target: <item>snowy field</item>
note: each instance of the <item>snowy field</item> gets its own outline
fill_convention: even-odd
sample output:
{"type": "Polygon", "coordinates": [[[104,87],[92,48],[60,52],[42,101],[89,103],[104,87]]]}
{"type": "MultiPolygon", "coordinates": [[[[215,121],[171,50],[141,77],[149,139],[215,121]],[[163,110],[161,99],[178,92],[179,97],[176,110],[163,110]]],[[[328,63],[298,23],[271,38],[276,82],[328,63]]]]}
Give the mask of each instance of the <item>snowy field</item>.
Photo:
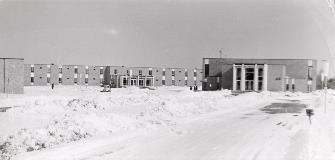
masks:
{"type": "Polygon", "coordinates": [[[194,92],[185,87],[162,87],[155,90],[132,88],[112,89],[111,93],[100,93],[101,87],[57,86],[53,91],[48,87],[25,87],[25,95],[10,95],[0,94],[0,146],[0,159],[33,160],[148,160],[194,160],[198,159],[207,160],[215,159],[240,160],[310,160],[322,160],[335,159],[335,91],[328,90],[327,112],[324,112],[324,102],[320,91],[306,94],[302,93],[276,93],[272,92],[254,93],[247,93],[236,96],[232,95],[230,91],[194,92]],[[311,125],[305,113],[305,107],[313,108],[315,112],[311,125]]]}

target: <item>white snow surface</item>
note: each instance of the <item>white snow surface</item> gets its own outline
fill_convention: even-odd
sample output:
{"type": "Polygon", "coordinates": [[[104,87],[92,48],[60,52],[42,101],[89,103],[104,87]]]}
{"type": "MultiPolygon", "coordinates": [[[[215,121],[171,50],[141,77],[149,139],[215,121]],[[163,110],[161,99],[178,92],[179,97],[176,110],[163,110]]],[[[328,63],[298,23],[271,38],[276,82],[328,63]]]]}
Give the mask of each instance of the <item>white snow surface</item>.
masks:
{"type": "Polygon", "coordinates": [[[73,86],[57,86],[54,91],[47,87],[42,87],[25,87],[25,95],[10,95],[0,94],[0,108],[12,107],[4,112],[0,112],[0,159],[33,160],[136,160],[161,160],[175,159],[186,160],[194,159],[263,160],[271,159],[278,160],[304,160],[309,159],[322,160],[335,159],[334,151],[335,145],[334,117],[335,109],[335,91],[328,90],[327,99],[327,111],[324,110],[324,98],[321,90],[311,93],[291,93],[277,92],[247,93],[235,96],[228,90],[207,92],[203,91],[195,92],[191,91],[186,87],[160,87],[155,90],[131,88],[112,89],[111,93],[102,93],[100,87],[73,86]],[[296,113],[278,113],[274,114],[264,111],[264,107],[274,103],[298,103],[305,104],[310,108],[314,109],[315,113],[310,124],[304,109],[296,113]]]}

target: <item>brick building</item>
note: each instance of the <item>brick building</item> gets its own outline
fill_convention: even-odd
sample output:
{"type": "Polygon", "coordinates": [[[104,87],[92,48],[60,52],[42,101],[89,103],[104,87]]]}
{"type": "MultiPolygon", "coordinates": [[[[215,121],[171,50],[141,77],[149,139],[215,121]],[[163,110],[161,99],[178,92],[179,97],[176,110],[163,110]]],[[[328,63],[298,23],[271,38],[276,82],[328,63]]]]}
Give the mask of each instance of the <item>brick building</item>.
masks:
{"type": "Polygon", "coordinates": [[[0,93],[18,94],[22,94],[24,91],[24,59],[22,58],[0,58],[0,93]]]}
{"type": "Polygon", "coordinates": [[[230,89],[234,91],[262,91],[266,90],[273,91],[296,91],[309,92],[315,90],[320,82],[317,71],[317,60],[307,59],[240,59],[218,58],[203,58],[203,68],[204,72],[203,77],[203,82],[202,86],[203,90],[207,90],[230,89]]]}
{"type": "MultiPolygon", "coordinates": [[[[110,66],[110,72],[111,80],[115,85],[120,87],[127,86],[192,86],[196,85],[201,86],[201,80],[202,70],[195,68],[190,69],[182,68],[171,68],[149,67],[136,67],[114,66],[110,66]]],[[[24,64],[24,85],[27,86],[36,85],[36,86],[53,84],[58,85],[58,84],[65,85],[93,85],[97,86],[102,84],[106,66],[95,66],[73,65],[37,64],[24,64]]]]}

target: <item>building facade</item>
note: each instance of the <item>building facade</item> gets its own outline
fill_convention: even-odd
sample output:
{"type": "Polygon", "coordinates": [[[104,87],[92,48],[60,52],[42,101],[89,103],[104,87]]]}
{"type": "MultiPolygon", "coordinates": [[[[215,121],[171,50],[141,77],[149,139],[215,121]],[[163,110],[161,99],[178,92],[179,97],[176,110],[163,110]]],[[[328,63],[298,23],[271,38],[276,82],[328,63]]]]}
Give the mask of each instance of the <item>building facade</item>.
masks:
{"type": "Polygon", "coordinates": [[[219,58],[203,58],[203,69],[204,73],[203,75],[202,90],[209,90],[230,89],[234,91],[295,91],[310,92],[316,90],[320,82],[320,78],[318,78],[317,67],[317,60],[309,59],[241,59],[219,58]]]}
{"type": "MultiPolygon", "coordinates": [[[[201,86],[202,70],[195,68],[188,69],[184,68],[172,68],[150,67],[136,67],[114,66],[108,66],[109,73],[110,73],[112,86],[118,87],[135,86],[143,87],[156,86],[201,86]]],[[[58,85],[87,85],[98,86],[103,84],[105,71],[107,66],[95,66],[73,65],[38,64],[24,64],[24,86],[40,86],[53,84],[58,85]]]]}
{"type": "Polygon", "coordinates": [[[23,87],[24,85],[24,59],[20,58],[0,58],[0,93],[18,94],[22,94],[24,91],[23,87]]]}

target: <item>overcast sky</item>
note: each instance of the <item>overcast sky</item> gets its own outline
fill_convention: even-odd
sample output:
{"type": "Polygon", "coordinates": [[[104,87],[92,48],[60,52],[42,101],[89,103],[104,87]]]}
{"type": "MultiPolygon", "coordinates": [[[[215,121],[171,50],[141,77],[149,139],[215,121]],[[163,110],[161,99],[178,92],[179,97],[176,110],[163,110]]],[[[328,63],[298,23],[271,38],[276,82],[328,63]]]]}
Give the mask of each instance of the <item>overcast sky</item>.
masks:
{"type": "Polygon", "coordinates": [[[201,67],[202,57],[218,57],[221,47],[225,57],[262,58],[307,58],[330,59],[330,53],[335,53],[335,31],[334,18],[327,5],[327,0],[140,0],[136,1],[118,0],[42,0],[24,0],[20,1],[14,0],[0,0],[0,57],[24,57],[26,63],[44,63],[102,65],[150,66],[173,67],[201,67]]]}

